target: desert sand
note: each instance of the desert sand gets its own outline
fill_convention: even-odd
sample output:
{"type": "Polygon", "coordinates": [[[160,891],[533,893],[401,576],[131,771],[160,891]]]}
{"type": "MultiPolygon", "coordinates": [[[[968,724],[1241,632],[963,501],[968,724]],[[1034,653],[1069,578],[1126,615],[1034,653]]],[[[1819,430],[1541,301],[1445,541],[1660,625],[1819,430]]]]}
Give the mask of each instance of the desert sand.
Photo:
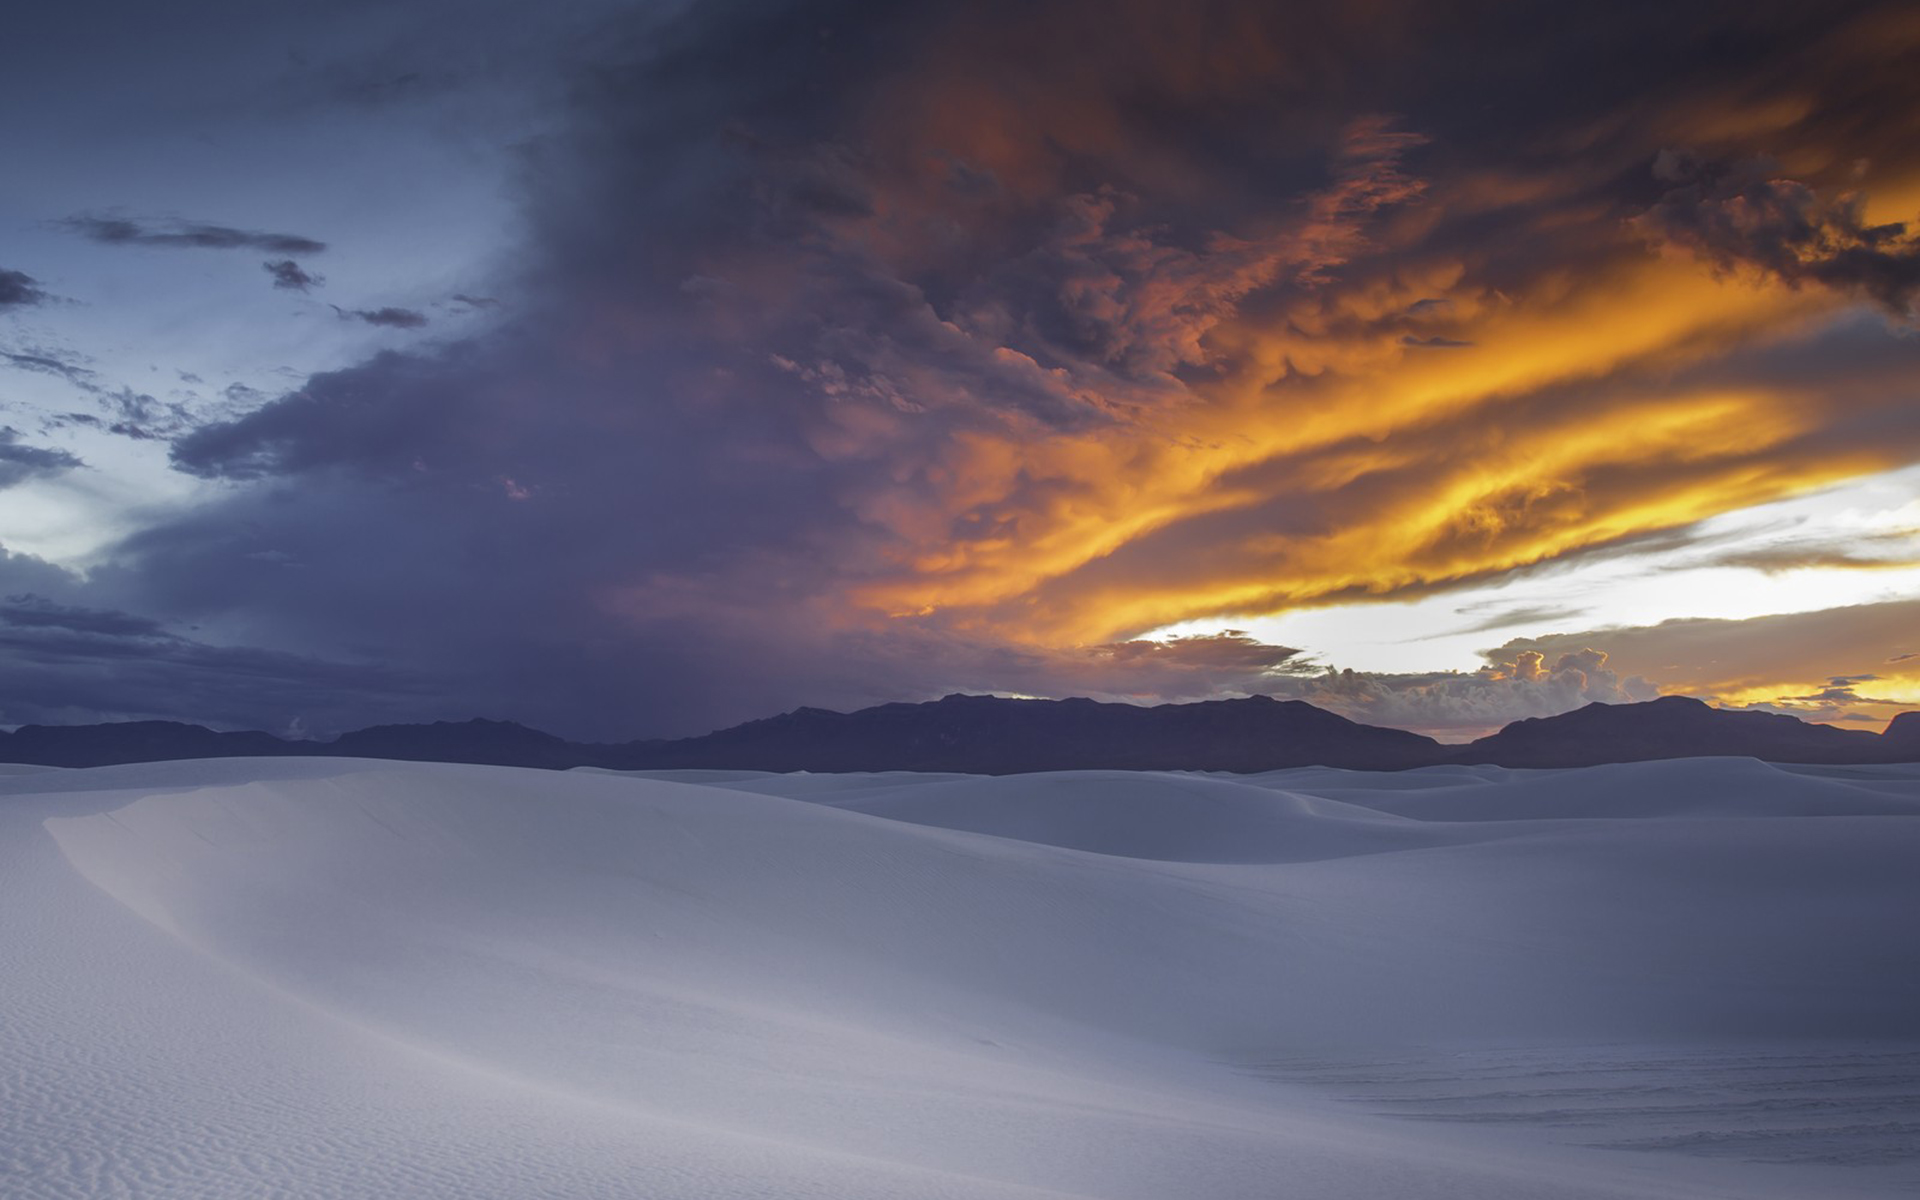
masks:
{"type": "Polygon", "coordinates": [[[1449,767],[1382,775],[1311,769],[1248,777],[1090,772],[1003,777],[675,772],[645,776],[319,759],[240,759],[77,770],[6,769],[0,788],[0,1194],[15,1200],[469,1197],[1225,1200],[1571,1200],[1575,1198],[1903,1196],[1920,1182],[1920,766],[1792,768],[1708,758],[1555,772],[1449,767]]]}

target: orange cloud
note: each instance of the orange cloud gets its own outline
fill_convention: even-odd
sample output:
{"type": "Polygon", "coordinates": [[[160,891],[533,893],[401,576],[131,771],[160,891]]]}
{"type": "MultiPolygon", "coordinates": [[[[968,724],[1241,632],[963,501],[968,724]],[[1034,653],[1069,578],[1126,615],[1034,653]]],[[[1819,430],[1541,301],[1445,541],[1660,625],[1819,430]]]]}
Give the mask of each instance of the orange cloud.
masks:
{"type": "Polygon", "coordinates": [[[1589,644],[1606,646],[1615,670],[1656,679],[1665,691],[1696,695],[1728,706],[1761,706],[1819,721],[1841,721],[1876,729],[1901,710],[1920,705],[1920,600],[1903,600],[1738,620],[1680,619],[1642,627],[1593,629],[1549,637],[1516,639],[1486,654],[1494,661],[1529,653],[1551,655],[1589,644]]]}

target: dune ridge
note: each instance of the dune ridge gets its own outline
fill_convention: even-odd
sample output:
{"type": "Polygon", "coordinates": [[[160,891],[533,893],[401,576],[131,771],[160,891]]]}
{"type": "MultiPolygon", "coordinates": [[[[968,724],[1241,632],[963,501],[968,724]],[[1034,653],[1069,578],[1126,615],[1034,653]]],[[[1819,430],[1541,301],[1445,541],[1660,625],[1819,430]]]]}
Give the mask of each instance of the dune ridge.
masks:
{"type": "MultiPolygon", "coordinates": [[[[1602,1045],[1907,1045],[1920,1035],[1920,968],[1907,918],[1920,908],[1920,767],[1791,768],[1724,758],[1551,772],[1454,765],[1388,775],[1310,768],[1250,777],[1084,771],[1005,777],[527,770],[338,759],[226,760],[0,775],[0,888],[18,920],[0,938],[7,990],[0,1100],[33,1116],[0,1132],[0,1192],[21,1197],[427,1196],[1262,1197],[1678,1197],[1902,1194],[1920,1174],[1920,1160],[1805,1156],[1790,1167],[1645,1147],[1638,1153],[1462,1122],[1381,1116],[1323,1086],[1353,1069],[1273,1069],[1273,1064],[1422,1061],[1523,1043],[1550,1065],[1602,1045]]],[[[1820,1120],[1806,1104],[1781,1119],[1820,1120]]]]}

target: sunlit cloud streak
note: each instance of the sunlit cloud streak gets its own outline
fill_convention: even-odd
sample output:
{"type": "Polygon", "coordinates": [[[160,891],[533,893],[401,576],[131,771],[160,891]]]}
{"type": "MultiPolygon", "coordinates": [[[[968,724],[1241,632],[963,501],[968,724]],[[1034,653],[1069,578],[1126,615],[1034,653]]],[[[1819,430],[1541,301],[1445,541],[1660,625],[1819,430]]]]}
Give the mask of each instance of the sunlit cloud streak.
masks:
{"type": "MultiPolygon", "coordinates": [[[[1318,698],[1371,719],[1448,731],[1599,699],[1640,697],[1667,680],[1598,640],[1424,682],[1325,676],[1317,648],[1266,647],[1235,637],[1156,648],[1139,637],[1165,624],[1424,595],[1677,539],[1715,516],[1920,460],[1920,347],[1905,330],[1920,192],[1919,81],[1900,67],[1920,28],[1864,6],[1761,5],[1723,19],[1650,2],[1573,14],[1551,35],[1493,5],[1048,3],[1026,5],[720,4],[612,24],[525,171],[525,246],[491,291],[506,298],[482,334],[317,375],[251,413],[177,433],[175,466],[221,486],[209,502],[151,525],[116,550],[96,605],[200,622],[277,647],[382,658],[446,689],[407,701],[436,716],[452,703],[591,735],[694,731],[799,703],[846,704],[972,689],[1153,699],[1264,691],[1318,698]]],[[[140,245],[217,229],[120,223],[79,229],[140,245]]],[[[426,321],[413,309],[340,309],[341,318],[408,329],[426,321]]]]}

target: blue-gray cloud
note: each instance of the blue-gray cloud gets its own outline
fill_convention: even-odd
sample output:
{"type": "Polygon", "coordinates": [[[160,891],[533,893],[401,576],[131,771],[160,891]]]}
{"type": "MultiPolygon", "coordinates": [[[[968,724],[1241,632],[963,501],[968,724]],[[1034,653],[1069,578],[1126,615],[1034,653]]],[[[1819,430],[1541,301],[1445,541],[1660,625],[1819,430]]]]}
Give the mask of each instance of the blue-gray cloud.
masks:
{"type": "Polygon", "coordinates": [[[312,238],[294,234],[249,230],[202,222],[174,221],[157,224],[148,224],[124,218],[93,215],[78,215],[66,219],[63,224],[75,233],[100,244],[181,249],[254,250],[285,255],[309,255],[325,252],[327,244],[312,238]]]}
{"type": "Polygon", "coordinates": [[[0,269],[0,313],[10,309],[28,307],[45,303],[50,295],[40,288],[37,280],[23,272],[9,269],[0,269]]]}
{"type": "Polygon", "coordinates": [[[66,450],[22,444],[19,431],[11,427],[0,427],[0,489],[10,488],[31,479],[59,474],[85,465],[81,459],[66,450]]]}
{"type": "Polygon", "coordinates": [[[343,320],[351,320],[378,327],[409,329],[420,328],[430,323],[425,315],[416,311],[392,306],[375,309],[347,309],[334,305],[336,314],[343,320]]]}
{"type": "Polygon", "coordinates": [[[263,267],[272,279],[272,286],[278,289],[305,292],[323,283],[324,277],[307,270],[291,259],[263,262],[263,267]]]}

